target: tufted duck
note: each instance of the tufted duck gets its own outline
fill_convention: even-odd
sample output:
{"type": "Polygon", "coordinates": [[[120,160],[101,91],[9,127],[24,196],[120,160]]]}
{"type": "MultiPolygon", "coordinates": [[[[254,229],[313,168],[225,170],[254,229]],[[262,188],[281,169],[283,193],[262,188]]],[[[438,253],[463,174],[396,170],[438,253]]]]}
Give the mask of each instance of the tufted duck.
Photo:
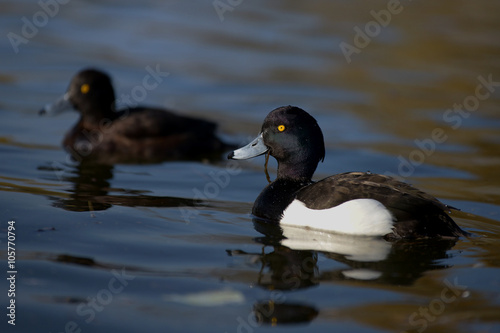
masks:
{"type": "Polygon", "coordinates": [[[66,135],[62,145],[78,160],[97,160],[104,163],[127,162],[152,162],[164,160],[183,159],[196,159],[204,157],[218,157],[228,146],[215,135],[217,125],[210,121],[175,114],[166,110],[156,108],[142,107],[127,108],[115,112],[115,95],[109,75],[94,69],[85,69],[76,74],[73,78],[66,93],[53,104],[49,104],[41,110],[40,114],[56,114],[74,108],[80,113],[80,120],[66,135]]]}
{"type": "Polygon", "coordinates": [[[359,172],[352,172],[335,175],[316,182],[311,180],[319,162],[324,159],[325,152],[323,134],[315,119],[299,107],[286,106],[272,110],[265,119],[260,133],[256,139],[246,146],[232,152],[227,157],[231,159],[247,159],[267,153],[275,158],[278,163],[277,178],[264,189],[255,201],[252,212],[255,217],[290,226],[296,226],[354,235],[383,236],[388,239],[439,237],[456,237],[468,235],[444,211],[451,209],[432,196],[396,179],[383,175],[359,172]]]}

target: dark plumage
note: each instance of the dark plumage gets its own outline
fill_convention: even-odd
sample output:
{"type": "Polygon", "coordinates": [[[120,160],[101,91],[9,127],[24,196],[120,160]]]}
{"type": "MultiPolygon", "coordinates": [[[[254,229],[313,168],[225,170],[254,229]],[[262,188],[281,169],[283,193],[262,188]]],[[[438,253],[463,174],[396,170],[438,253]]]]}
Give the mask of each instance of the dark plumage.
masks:
{"type": "MultiPolygon", "coordinates": [[[[450,209],[434,197],[391,177],[372,173],[352,172],[335,175],[316,182],[310,180],[319,162],[323,160],[325,152],[323,136],[315,119],[302,109],[296,107],[288,106],[275,109],[266,117],[259,137],[248,145],[229,154],[228,158],[239,159],[249,158],[267,153],[276,158],[278,165],[277,178],[264,189],[255,201],[252,212],[257,217],[276,222],[281,222],[284,212],[294,203],[298,202],[306,207],[302,211],[312,213],[323,210],[328,215],[332,208],[357,199],[374,199],[369,201],[377,206],[381,203],[392,219],[391,231],[382,235],[389,239],[433,237],[458,237],[467,235],[445,212],[450,209]]],[[[332,214],[331,225],[343,221],[336,221],[332,214]]]]}
{"type": "Polygon", "coordinates": [[[39,114],[51,113],[56,114],[72,107],[80,113],[80,118],[78,122],[66,135],[63,142],[64,147],[78,160],[89,159],[107,163],[124,162],[154,162],[164,160],[187,159],[195,159],[207,157],[216,157],[229,146],[222,142],[215,134],[217,125],[210,121],[179,115],[163,109],[144,107],[127,108],[115,112],[115,96],[112,84],[109,76],[102,72],[94,69],[86,69],[75,75],[70,83],[67,93],[54,103],[47,105],[39,114]]]}
{"type": "Polygon", "coordinates": [[[336,206],[344,202],[355,199],[367,198],[374,199],[382,203],[392,214],[396,221],[392,233],[386,236],[390,238],[411,238],[440,236],[447,237],[465,236],[465,234],[446,213],[449,208],[434,197],[407,184],[385,175],[357,172],[349,172],[328,177],[309,186],[304,187],[296,194],[296,198],[305,203],[308,208],[315,209],[322,209],[336,206]]]}

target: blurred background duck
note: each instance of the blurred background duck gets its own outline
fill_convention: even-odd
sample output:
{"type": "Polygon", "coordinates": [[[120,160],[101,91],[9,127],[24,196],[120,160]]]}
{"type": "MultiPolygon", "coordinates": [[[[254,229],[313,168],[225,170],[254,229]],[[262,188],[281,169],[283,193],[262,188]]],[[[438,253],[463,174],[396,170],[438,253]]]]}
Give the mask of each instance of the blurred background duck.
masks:
{"type": "Polygon", "coordinates": [[[211,121],[177,114],[165,109],[141,106],[115,110],[116,98],[110,77],[105,73],[96,69],[84,69],[76,74],[72,79],[67,92],[53,103],[47,105],[38,113],[42,114],[55,115],[67,110],[73,109],[79,112],[80,117],[77,123],[66,135],[63,141],[63,146],[77,161],[84,160],[91,160],[103,163],[115,163],[122,162],[135,163],[156,162],[166,160],[193,160],[206,158],[213,159],[219,159],[221,153],[228,150],[232,146],[225,143],[216,136],[217,124],[211,121]]]}

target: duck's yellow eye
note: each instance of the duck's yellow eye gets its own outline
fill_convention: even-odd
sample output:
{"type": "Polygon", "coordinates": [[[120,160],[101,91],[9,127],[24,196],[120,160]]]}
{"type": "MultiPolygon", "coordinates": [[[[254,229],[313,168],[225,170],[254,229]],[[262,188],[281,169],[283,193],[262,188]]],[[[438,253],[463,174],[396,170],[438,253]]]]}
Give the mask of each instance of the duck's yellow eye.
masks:
{"type": "Polygon", "coordinates": [[[283,132],[285,130],[285,126],[283,125],[279,125],[278,127],[278,131],[283,132]]]}
{"type": "Polygon", "coordinates": [[[90,88],[89,84],[83,84],[80,89],[83,94],[85,94],[89,92],[90,88]]]}

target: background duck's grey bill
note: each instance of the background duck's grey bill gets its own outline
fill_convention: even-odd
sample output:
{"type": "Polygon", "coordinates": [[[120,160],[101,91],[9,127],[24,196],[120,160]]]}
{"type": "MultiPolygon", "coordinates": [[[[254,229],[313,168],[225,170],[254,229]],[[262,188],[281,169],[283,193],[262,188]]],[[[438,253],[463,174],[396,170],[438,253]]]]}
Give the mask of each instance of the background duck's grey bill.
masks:
{"type": "Polygon", "coordinates": [[[65,94],[52,103],[47,104],[43,109],[39,111],[40,116],[41,115],[45,115],[54,116],[68,110],[70,110],[74,108],[69,100],[69,93],[65,93],[65,94]]]}
{"type": "Polygon", "coordinates": [[[261,132],[254,140],[247,145],[243,147],[232,152],[228,157],[232,159],[247,159],[255,157],[263,154],[268,151],[268,147],[264,144],[262,134],[261,132]]]}

